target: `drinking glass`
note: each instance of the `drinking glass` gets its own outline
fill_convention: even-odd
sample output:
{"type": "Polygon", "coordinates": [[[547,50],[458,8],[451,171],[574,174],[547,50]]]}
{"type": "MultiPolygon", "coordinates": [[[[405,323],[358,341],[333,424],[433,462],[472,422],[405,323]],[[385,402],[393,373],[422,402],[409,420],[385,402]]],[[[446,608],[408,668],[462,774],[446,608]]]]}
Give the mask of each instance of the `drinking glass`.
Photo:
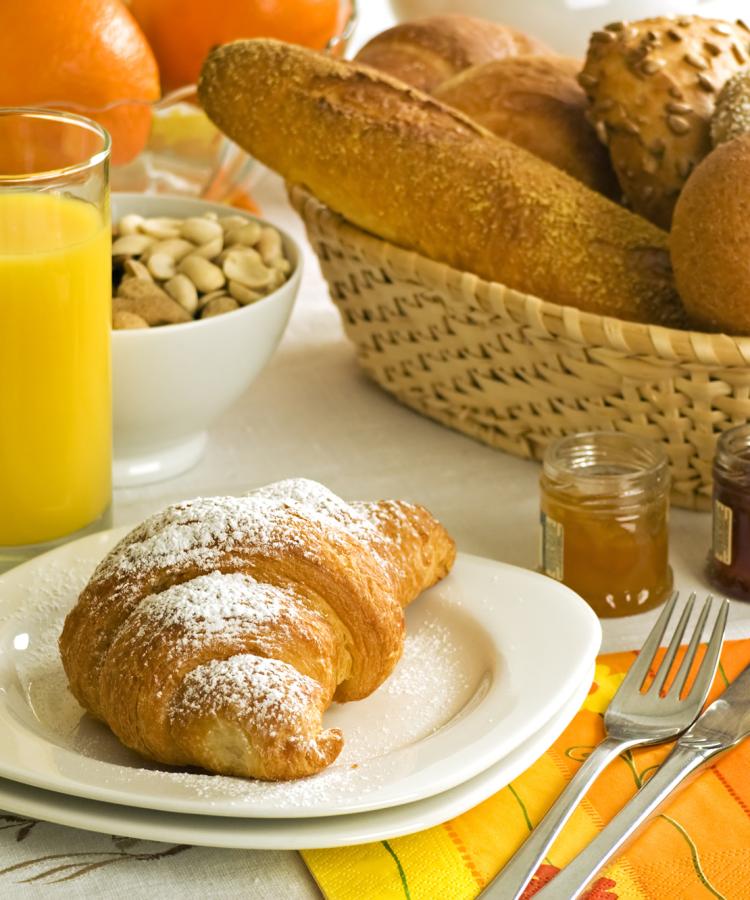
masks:
{"type": "Polygon", "coordinates": [[[111,392],[110,359],[111,273],[108,169],[110,149],[109,135],[101,126],[81,116],[53,110],[0,108],[0,571],[62,541],[107,524],[111,499],[111,392]]]}

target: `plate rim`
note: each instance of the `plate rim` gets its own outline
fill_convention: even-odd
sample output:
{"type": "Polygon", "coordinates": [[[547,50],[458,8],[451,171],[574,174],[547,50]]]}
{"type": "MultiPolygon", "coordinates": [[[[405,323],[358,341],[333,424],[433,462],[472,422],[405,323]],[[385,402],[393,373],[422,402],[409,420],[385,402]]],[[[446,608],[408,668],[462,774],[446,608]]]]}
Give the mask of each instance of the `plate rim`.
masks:
{"type": "MultiPolygon", "coordinates": [[[[386,784],[352,802],[326,800],[319,806],[278,807],[268,800],[260,808],[254,799],[208,798],[196,796],[166,797],[149,793],[147,784],[135,790],[101,783],[119,778],[116,773],[101,773],[95,783],[78,780],[62,772],[46,774],[0,760],[0,777],[48,791],[121,806],[146,808],[166,813],[219,816],[236,819],[246,817],[275,819],[308,818],[359,814],[415,802],[452,789],[477,775],[517,748],[549,720],[560,701],[578,682],[581,673],[595,657],[601,642],[601,625],[589,606],[569,588],[538,573],[506,563],[472,554],[458,553],[458,560],[469,566],[488,567],[496,573],[511,572],[566,599],[570,610],[577,610],[581,624],[588,622],[580,655],[572,664],[560,690],[551,694],[541,706],[525,717],[511,739],[499,742],[502,748],[499,752],[492,739],[507,721],[507,715],[473,743],[469,749],[481,748],[468,765],[462,757],[460,767],[447,762],[469,751],[464,747],[429,763],[428,770],[437,767],[442,774],[429,784],[425,777],[400,776],[396,783],[404,785],[396,796],[386,794],[386,784]],[[414,780],[414,788],[407,783],[414,780]]],[[[25,604],[19,600],[10,613],[3,616],[3,590],[9,581],[21,590],[25,580],[59,556],[66,557],[74,547],[86,544],[86,565],[94,566],[100,555],[129,531],[125,526],[87,536],[54,549],[0,576],[0,621],[12,621],[14,615],[22,614],[25,604]]],[[[11,720],[17,732],[72,757],[84,758],[80,753],[52,742],[16,720],[11,720]]],[[[475,617],[482,604],[476,604],[473,621],[490,637],[494,651],[499,652],[498,635],[475,617]]],[[[132,771],[115,763],[86,758],[88,763],[132,771]]],[[[476,708],[482,710],[488,700],[485,696],[476,708]]],[[[4,721],[12,718],[4,708],[1,712],[4,721]]],[[[394,752],[408,752],[408,747],[394,752]]]]}
{"type": "Polygon", "coordinates": [[[555,716],[521,746],[485,771],[448,791],[409,804],[355,814],[308,819],[230,819],[226,817],[190,815],[126,806],[127,815],[122,817],[122,805],[65,795],[0,778],[0,806],[10,813],[29,817],[53,824],[101,834],[111,833],[146,841],[184,843],[199,847],[247,850],[307,850],[359,845],[415,833],[436,826],[473,808],[504,788],[538,760],[562,734],[580,709],[589,691],[596,667],[593,661],[587,674],[555,716]],[[46,818],[36,809],[29,807],[29,793],[32,805],[45,801],[56,813],[53,819],[46,818]],[[88,809],[96,809],[100,816],[94,821],[85,819],[88,809]],[[223,834],[223,838],[213,837],[216,827],[223,834]],[[7,798],[20,792],[19,802],[7,798]],[[340,837],[334,836],[337,823],[340,827],[340,837]],[[314,831],[323,828],[317,838],[314,831]]]}

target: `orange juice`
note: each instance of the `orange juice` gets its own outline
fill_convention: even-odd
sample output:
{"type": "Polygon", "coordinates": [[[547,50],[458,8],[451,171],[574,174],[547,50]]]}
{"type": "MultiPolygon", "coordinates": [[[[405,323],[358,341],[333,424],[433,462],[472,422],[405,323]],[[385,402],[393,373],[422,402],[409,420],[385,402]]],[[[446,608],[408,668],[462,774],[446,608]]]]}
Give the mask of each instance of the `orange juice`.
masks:
{"type": "Polygon", "coordinates": [[[82,201],[51,193],[0,192],[0,545],[13,546],[45,542],[71,533],[97,520],[108,509],[111,493],[110,295],[111,291],[110,231],[100,208],[82,201]]]}

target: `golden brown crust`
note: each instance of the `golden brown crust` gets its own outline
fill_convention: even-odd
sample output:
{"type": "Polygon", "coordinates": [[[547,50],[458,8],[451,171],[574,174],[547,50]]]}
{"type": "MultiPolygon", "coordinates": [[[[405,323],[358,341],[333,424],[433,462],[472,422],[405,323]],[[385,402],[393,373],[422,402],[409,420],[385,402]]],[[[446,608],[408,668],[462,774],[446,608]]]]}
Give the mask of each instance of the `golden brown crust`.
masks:
{"type": "Polygon", "coordinates": [[[635,321],[677,324],[683,314],[673,283],[665,234],[649,223],[595,193],[561,171],[511,143],[496,137],[457,111],[376,71],[271,40],[240,41],[215,50],[206,60],[199,87],[202,104],[214,123],[245,149],[293,183],[305,185],[325,203],[357,225],[385,239],[461,269],[560,304],[635,321]]]}
{"type": "Polygon", "coordinates": [[[401,654],[404,633],[403,606],[448,573],[456,553],[452,539],[425,509],[398,501],[348,505],[314,482],[299,480],[276,484],[242,498],[211,498],[179,504],[149,519],[127,536],[101,563],[66,620],[60,640],[61,655],[73,695],[91,713],[107,723],[124,744],[150,758],[172,765],[198,765],[220,773],[268,779],[296,778],[322,769],[338,755],[344,740],[337,729],[323,730],[322,715],[334,697],[341,702],[366,697],[389,675],[401,654]]]}
{"type": "Polygon", "coordinates": [[[460,110],[499,137],[506,138],[566,172],[591,188],[614,199],[619,195],[619,188],[606,148],[600,143],[586,116],[588,105],[587,98],[575,79],[582,65],[578,60],[566,57],[525,55],[490,62],[467,69],[436,88],[432,93],[437,99],[460,110]]]}
{"type": "Polygon", "coordinates": [[[669,229],[676,199],[691,170],[711,151],[710,122],[718,92],[729,76],[750,62],[748,51],[750,33],[744,25],[691,16],[653,18],[636,22],[614,23],[592,35],[587,59],[579,80],[591,100],[590,118],[601,140],[609,146],[612,161],[624,193],[633,209],[663,228],[669,229]]]}
{"type": "Polygon", "coordinates": [[[721,145],[702,162],[688,179],[676,206],[670,242],[675,275],[687,309],[697,326],[712,331],[720,330],[735,335],[750,335],[750,166],[750,134],[721,145]]]}
{"type": "Polygon", "coordinates": [[[750,132],[750,69],[743,69],[728,79],[719,93],[711,122],[711,139],[714,147],[750,132]]]}
{"type": "Polygon", "coordinates": [[[524,53],[545,53],[549,50],[541,41],[501,24],[455,14],[433,16],[397,25],[377,35],[361,48],[356,57],[358,61],[391,75],[421,90],[428,92],[441,83],[466,68],[492,60],[524,53]]]}

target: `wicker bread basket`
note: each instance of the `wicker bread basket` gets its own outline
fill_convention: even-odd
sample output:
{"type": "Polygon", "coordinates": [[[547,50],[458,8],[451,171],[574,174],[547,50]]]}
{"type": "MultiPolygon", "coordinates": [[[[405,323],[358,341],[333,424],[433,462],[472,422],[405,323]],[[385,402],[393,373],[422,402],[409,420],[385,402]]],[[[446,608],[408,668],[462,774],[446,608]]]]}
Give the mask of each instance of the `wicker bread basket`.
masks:
{"type": "Polygon", "coordinates": [[[711,466],[718,433],[750,419],[750,339],[682,331],[621,321],[553,304],[451,268],[395,246],[353,226],[297,186],[290,191],[291,200],[305,222],[307,232],[360,363],[369,376],[403,403],[449,427],[517,456],[540,459],[551,438],[588,430],[617,430],[663,441],[671,462],[673,503],[688,508],[707,509],[711,501],[711,466]]]}

